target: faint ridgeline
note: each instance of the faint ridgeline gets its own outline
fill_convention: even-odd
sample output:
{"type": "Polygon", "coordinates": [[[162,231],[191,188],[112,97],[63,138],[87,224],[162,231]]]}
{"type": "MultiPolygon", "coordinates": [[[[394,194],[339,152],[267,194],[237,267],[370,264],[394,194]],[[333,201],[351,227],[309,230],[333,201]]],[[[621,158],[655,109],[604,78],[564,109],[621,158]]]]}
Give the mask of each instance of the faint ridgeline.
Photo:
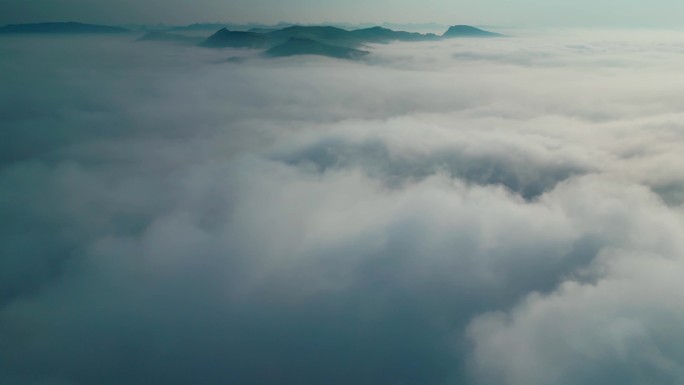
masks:
{"type": "Polygon", "coordinates": [[[204,40],[202,37],[190,36],[162,31],[152,31],[140,37],[137,41],[142,42],[154,41],[159,42],[169,42],[183,44],[197,44],[204,40]]]}
{"type": "Polygon", "coordinates": [[[437,41],[450,38],[469,37],[498,37],[503,35],[464,25],[457,25],[452,27],[441,36],[430,33],[427,34],[393,30],[381,27],[374,27],[352,30],[348,30],[331,26],[291,26],[280,29],[257,28],[246,31],[231,31],[226,28],[222,28],[199,45],[204,47],[217,48],[239,48],[262,49],[266,57],[280,57],[302,55],[314,55],[345,59],[359,59],[370,53],[361,49],[370,44],[380,44],[398,41],[410,42],[427,41],[437,41]]]}
{"type": "Polygon", "coordinates": [[[297,37],[293,37],[284,43],[271,48],[266,51],[265,55],[271,57],[284,57],[302,55],[315,55],[343,59],[358,59],[370,53],[369,52],[352,48],[321,43],[310,39],[297,37]]]}
{"type": "Polygon", "coordinates": [[[442,36],[443,38],[462,37],[503,37],[504,35],[492,32],[487,31],[474,27],[466,25],[456,25],[449,28],[442,36]]]}
{"type": "Polygon", "coordinates": [[[132,32],[125,28],[101,25],[86,24],[74,22],[51,22],[47,23],[19,24],[6,25],[0,28],[0,34],[115,34],[127,33],[132,32]]]}

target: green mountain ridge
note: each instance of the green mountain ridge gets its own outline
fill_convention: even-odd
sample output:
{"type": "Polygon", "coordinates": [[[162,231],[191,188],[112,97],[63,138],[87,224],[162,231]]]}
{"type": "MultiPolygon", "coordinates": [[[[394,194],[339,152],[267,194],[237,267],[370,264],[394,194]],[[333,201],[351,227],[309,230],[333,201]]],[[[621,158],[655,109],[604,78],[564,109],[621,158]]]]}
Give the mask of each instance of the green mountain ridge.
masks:
{"type": "Polygon", "coordinates": [[[212,48],[252,48],[256,49],[261,48],[269,48],[275,45],[273,40],[269,38],[268,34],[256,32],[231,31],[223,27],[200,44],[200,46],[212,48]]]}
{"type": "MultiPolygon", "coordinates": [[[[315,55],[346,59],[359,59],[370,53],[362,48],[372,44],[384,44],[396,41],[407,42],[434,41],[453,38],[479,38],[505,36],[500,34],[465,25],[456,25],[451,27],[441,36],[431,33],[425,33],[398,31],[378,26],[350,30],[333,26],[315,26],[287,25],[281,28],[263,28],[258,26],[248,31],[232,31],[224,27],[220,29],[207,38],[182,34],[183,31],[191,32],[220,25],[218,24],[195,24],[190,26],[151,31],[136,40],[141,42],[150,41],[196,45],[209,48],[233,48],[262,50],[265,57],[282,57],[300,55],[315,55]]],[[[17,24],[0,27],[0,34],[118,34],[134,32],[126,28],[70,22],[52,22],[48,23],[17,24]]]]}
{"type": "Polygon", "coordinates": [[[332,45],[321,43],[315,40],[298,37],[293,37],[284,43],[271,48],[263,53],[269,57],[285,57],[301,55],[314,55],[342,59],[349,59],[353,60],[358,59],[370,53],[369,52],[346,47],[332,45]]]}
{"type": "Polygon", "coordinates": [[[200,43],[204,39],[200,37],[196,37],[180,34],[161,31],[153,31],[147,33],[135,41],[142,42],[152,41],[165,42],[172,42],[182,44],[196,44],[200,43]]]}
{"type": "Polygon", "coordinates": [[[471,26],[457,25],[450,28],[441,36],[429,33],[425,34],[413,32],[397,31],[377,26],[363,29],[349,30],[331,26],[291,26],[275,30],[231,31],[225,28],[221,29],[202,42],[199,46],[214,48],[241,48],[266,49],[265,56],[290,56],[311,54],[338,58],[357,59],[362,57],[370,52],[358,49],[371,44],[382,44],[397,41],[409,42],[428,41],[436,41],[458,37],[471,38],[499,37],[503,35],[483,30],[471,26]]]}
{"type": "Polygon", "coordinates": [[[503,37],[504,35],[488,31],[483,30],[478,28],[466,25],[456,25],[449,28],[442,36],[443,38],[458,37],[503,37]]]}
{"type": "Polygon", "coordinates": [[[469,26],[458,25],[452,27],[441,36],[436,35],[402,31],[396,31],[378,26],[369,28],[350,30],[329,26],[292,26],[274,30],[254,30],[249,32],[237,31],[231,31],[225,28],[220,29],[201,44],[201,46],[219,48],[225,47],[242,48],[269,48],[284,43],[291,38],[311,39],[321,43],[353,48],[361,47],[367,44],[373,44],[388,43],[394,41],[435,41],[443,39],[459,37],[497,37],[502,35],[469,26]]]}

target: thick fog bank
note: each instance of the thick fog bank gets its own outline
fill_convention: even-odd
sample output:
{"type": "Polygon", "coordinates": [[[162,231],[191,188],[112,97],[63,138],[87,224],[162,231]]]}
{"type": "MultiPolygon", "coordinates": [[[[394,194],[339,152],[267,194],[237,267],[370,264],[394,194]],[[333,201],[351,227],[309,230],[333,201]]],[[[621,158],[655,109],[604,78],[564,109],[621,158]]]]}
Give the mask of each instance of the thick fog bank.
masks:
{"type": "Polygon", "coordinates": [[[0,383],[23,385],[212,385],[235,384],[501,385],[678,384],[684,383],[684,173],[684,34],[583,33],[368,46],[372,54],[357,62],[311,57],[264,59],[254,52],[132,42],[130,38],[0,38],[0,336],[0,383]]]}

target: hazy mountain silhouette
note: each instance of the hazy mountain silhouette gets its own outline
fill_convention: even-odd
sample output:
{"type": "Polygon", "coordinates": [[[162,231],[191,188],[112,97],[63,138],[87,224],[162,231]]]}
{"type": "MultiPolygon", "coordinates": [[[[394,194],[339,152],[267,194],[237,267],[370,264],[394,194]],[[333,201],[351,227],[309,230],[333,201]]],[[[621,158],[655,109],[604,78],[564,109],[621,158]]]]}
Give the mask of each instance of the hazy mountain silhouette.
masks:
{"type": "Polygon", "coordinates": [[[261,33],[268,33],[278,31],[278,28],[252,28],[248,30],[248,32],[261,33]]]}
{"type": "Polygon", "coordinates": [[[350,34],[355,37],[366,42],[373,43],[384,43],[394,41],[415,41],[438,40],[438,36],[434,34],[424,34],[412,32],[397,31],[377,26],[372,28],[359,29],[351,31],[350,34]]]}
{"type": "Polygon", "coordinates": [[[197,24],[192,24],[184,26],[178,26],[169,28],[168,31],[216,31],[220,29],[228,28],[229,26],[228,24],[218,23],[195,23],[197,24]]]}
{"type": "Polygon", "coordinates": [[[314,40],[322,43],[340,45],[351,47],[359,46],[362,42],[349,31],[337,27],[327,26],[292,26],[267,33],[269,39],[277,44],[280,44],[292,38],[297,38],[314,40]]]}
{"type": "Polygon", "coordinates": [[[243,31],[249,31],[253,29],[276,30],[293,25],[289,23],[279,23],[276,25],[252,24],[242,24],[220,23],[197,23],[183,26],[176,26],[168,28],[167,31],[176,32],[189,32],[216,31],[225,28],[230,30],[243,31]]]}
{"type": "Polygon", "coordinates": [[[456,25],[449,28],[441,37],[447,38],[458,37],[498,37],[505,36],[500,34],[487,31],[475,27],[464,25],[456,25]]]}
{"type": "Polygon", "coordinates": [[[100,25],[96,25],[73,22],[50,22],[48,23],[20,24],[7,25],[0,28],[0,33],[5,34],[114,34],[132,32],[125,28],[100,25]]]}
{"type": "Polygon", "coordinates": [[[152,31],[140,37],[137,41],[141,42],[150,41],[155,41],[170,42],[190,44],[196,44],[204,40],[204,38],[171,33],[162,31],[152,31]]]}
{"type": "Polygon", "coordinates": [[[280,29],[272,30],[257,30],[245,32],[241,31],[231,31],[225,28],[220,30],[208,38],[200,45],[205,47],[222,48],[226,47],[241,48],[271,48],[284,43],[293,38],[297,38],[314,40],[321,43],[352,47],[358,46],[361,42],[348,31],[339,28],[326,26],[307,27],[301,26],[293,26],[280,29]]]}
{"type": "Polygon", "coordinates": [[[310,39],[298,37],[293,37],[284,43],[276,46],[266,51],[264,55],[272,57],[284,57],[300,55],[314,55],[345,59],[358,59],[368,54],[368,52],[351,48],[326,44],[310,39]]]}
{"type": "Polygon", "coordinates": [[[351,31],[331,26],[290,26],[280,29],[273,30],[265,29],[254,29],[248,32],[231,31],[223,28],[207,39],[201,45],[207,47],[216,47],[271,48],[288,42],[290,38],[306,39],[325,44],[350,48],[358,48],[371,43],[388,43],[394,41],[435,41],[443,38],[460,37],[492,37],[501,35],[469,26],[452,26],[443,36],[393,30],[381,27],[375,27],[352,30],[351,31]]]}
{"type": "Polygon", "coordinates": [[[228,47],[237,48],[267,48],[273,45],[267,34],[254,32],[230,31],[226,28],[222,28],[199,45],[206,47],[217,48],[224,48],[228,47]]]}

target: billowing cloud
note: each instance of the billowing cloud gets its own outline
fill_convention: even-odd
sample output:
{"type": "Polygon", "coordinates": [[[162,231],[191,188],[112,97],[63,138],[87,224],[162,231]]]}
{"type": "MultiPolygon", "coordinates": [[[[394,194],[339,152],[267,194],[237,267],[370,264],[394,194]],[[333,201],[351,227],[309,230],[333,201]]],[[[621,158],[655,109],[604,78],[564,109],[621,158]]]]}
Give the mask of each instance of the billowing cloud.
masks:
{"type": "Polygon", "coordinates": [[[373,54],[358,63],[310,57],[266,60],[241,51],[216,51],[111,38],[9,38],[0,42],[12,59],[1,61],[0,103],[4,140],[0,141],[0,381],[19,385],[212,384],[499,384],[682,383],[681,289],[684,177],[679,168],[683,152],[681,45],[672,35],[579,35],[394,44],[371,47],[373,54]],[[230,56],[247,56],[243,63],[224,62],[230,56]]]}

